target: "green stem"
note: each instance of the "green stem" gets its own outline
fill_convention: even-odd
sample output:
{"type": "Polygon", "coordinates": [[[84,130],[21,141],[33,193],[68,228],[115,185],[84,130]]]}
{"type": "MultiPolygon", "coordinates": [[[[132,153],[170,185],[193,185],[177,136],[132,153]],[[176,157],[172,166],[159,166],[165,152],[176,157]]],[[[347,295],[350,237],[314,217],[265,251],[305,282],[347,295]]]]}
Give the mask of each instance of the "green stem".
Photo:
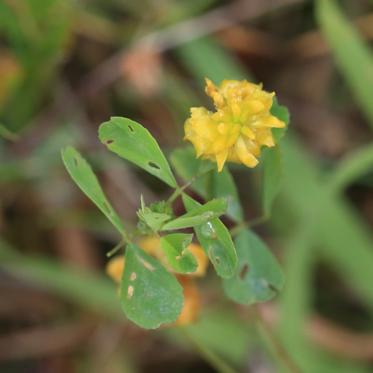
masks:
{"type": "Polygon", "coordinates": [[[167,201],[167,204],[171,204],[183,193],[185,189],[192,185],[199,177],[203,176],[209,172],[211,171],[211,169],[207,169],[202,172],[198,173],[192,177],[189,181],[180,187],[177,187],[167,201]]]}
{"type": "Polygon", "coordinates": [[[120,232],[121,232],[122,236],[121,242],[128,244],[131,244],[132,242],[131,238],[130,237],[130,236],[127,231],[123,228],[120,232]]]}
{"type": "Polygon", "coordinates": [[[241,231],[245,229],[254,227],[264,223],[267,221],[268,221],[269,217],[268,215],[263,215],[248,221],[243,221],[238,224],[231,229],[230,232],[232,236],[234,236],[238,235],[241,231]]]}
{"type": "MultiPolygon", "coordinates": [[[[124,246],[126,242],[124,238],[122,238],[118,244],[105,255],[109,258],[113,256],[115,254],[124,246]]],[[[129,243],[128,241],[127,243],[129,243]]]]}
{"type": "Polygon", "coordinates": [[[183,192],[190,184],[190,182],[181,187],[177,187],[172,194],[168,199],[166,202],[168,204],[172,204],[183,192]]]}

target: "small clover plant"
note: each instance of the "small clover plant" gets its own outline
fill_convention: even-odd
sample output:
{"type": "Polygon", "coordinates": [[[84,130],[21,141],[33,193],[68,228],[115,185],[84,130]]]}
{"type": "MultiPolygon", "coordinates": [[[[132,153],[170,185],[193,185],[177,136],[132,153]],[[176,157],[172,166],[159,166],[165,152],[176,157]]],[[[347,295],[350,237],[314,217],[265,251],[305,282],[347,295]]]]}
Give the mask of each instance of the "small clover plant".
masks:
{"type": "Polygon", "coordinates": [[[192,108],[190,117],[185,124],[186,140],[191,141],[195,149],[189,146],[176,149],[170,155],[171,165],[155,140],[148,130],[138,123],[127,118],[113,117],[99,127],[99,139],[108,149],[166,183],[171,188],[169,200],[146,204],[143,198],[139,196],[138,222],[134,231],[128,231],[105,195],[95,175],[86,160],[72,146],[62,150],[62,159],[69,174],[82,191],[92,200],[118,231],[122,239],[117,248],[125,247],[125,256],[117,256],[109,262],[108,272],[120,285],[120,298],[123,310],[128,318],[141,327],[152,329],[164,324],[181,324],[191,322],[196,316],[199,306],[197,289],[192,281],[204,275],[209,260],[222,282],[222,286],[226,295],[235,302],[246,305],[269,300],[283,287],[284,279],[280,266],[263,241],[249,228],[250,222],[245,222],[243,211],[234,181],[225,162],[241,163],[251,169],[261,162],[262,169],[263,217],[269,218],[272,203],[277,193],[281,176],[280,140],[289,122],[289,116],[286,108],[278,104],[273,93],[265,92],[261,86],[244,81],[223,81],[218,88],[208,79],[206,93],[213,98],[216,111],[211,112],[203,108],[192,108]],[[177,216],[173,208],[174,201],[180,196],[186,212],[177,216]],[[220,219],[224,214],[236,224],[230,231],[220,219]],[[188,188],[201,196],[205,203],[199,203],[187,193],[188,188]],[[180,185],[176,180],[173,170],[184,183],[180,185]]]}

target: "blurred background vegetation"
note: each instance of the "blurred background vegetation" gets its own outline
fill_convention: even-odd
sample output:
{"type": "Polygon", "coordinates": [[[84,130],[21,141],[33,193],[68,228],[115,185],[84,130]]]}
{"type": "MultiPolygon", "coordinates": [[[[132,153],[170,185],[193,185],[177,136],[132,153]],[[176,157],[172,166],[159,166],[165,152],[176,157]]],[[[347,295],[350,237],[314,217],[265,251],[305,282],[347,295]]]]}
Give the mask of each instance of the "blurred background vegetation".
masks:
{"type": "MultiPolygon", "coordinates": [[[[368,372],[373,370],[373,134],[373,56],[370,45],[373,38],[373,2],[369,0],[245,0],[0,0],[0,372],[211,372],[215,371],[270,372],[368,372]],[[226,300],[216,276],[209,276],[199,283],[203,293],[203,309],[199,322],[186,328],[145,331],[126,321],[118,304],[115,287],[105,275],[106,252],[117,244],[118,235],[68,177],[60,158],[60,148],[73,144],[85,153],[97,171],[104,188],[123,219],[134,222],[141,192],[148,201],[167,197],[170,191],[156,180],[105,151],[97,138],[97,126],[112,115],[130,117],[148,128],[166,151],[182,143],[182,126],[190,107],[207,104],[203,92],[204,76],[215,81],[244,78],[263,83],[266,90],[276,91],[279,102],[288,106],[291,114],[291,128],[283,145],[283,174],[280,195],[276,202],[271,221],[255,228],[282,262],[286,277],[286,288],[274,301],[256,308],[234,305],[226,300]]],[[[233,170],[248,220],[260,215],[258,174],[234,166],[233,170]]]]}

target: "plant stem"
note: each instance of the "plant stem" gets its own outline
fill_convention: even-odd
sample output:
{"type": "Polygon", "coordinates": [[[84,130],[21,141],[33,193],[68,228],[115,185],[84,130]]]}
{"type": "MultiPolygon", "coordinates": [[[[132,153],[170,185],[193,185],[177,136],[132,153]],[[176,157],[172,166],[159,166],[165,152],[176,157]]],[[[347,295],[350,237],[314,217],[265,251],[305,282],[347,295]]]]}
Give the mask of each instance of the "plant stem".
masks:
{"type": "Polygon", "coordinates": [[[166,202],[168,204],[172,204],[183,192],[190,184],[190,182],[188,182],[181,187],[177,187],[172,194],[168,199],[166,202]]]}
{"type": "Polygon", "coordinates": [[[198,173],[192,177],[189,181],[180,187],[177,187],[169,198],[168,197],[167,203],[170,204],[174,202],[184,191],[187,188],[193,184],[199,177],[203,176],[209,172],[211,171],[211,169],[207,169],[202,172],[198,173]]]}
{"type": "Polygon", "coordinates": [[[106,255],[109,259],[111,257],[119,251],[124,245],[126,241],[122,238],[115,247],[108,252],[107,253],[106,255]]]}
{"type": "Polygon", "coordinates": [[[244,229],[249,228],[265,223],[269,218],[269,216],[267,215],[262,215],[250,221],[243,221],[238,224],[231,229],[230,232],[232,236],[236,236],[238,234],[244,229]]]}
{"type": "Polygon", "coordinates": [[[254,311],[254,315],[256,320],[256,324],[257,328],[263,339],[267,344],[269,349],[270,349],[275,357],[282,365],[286,367],[289,372],[294,373],[301,373],[301,371],[288,352],[281,343],[271,328],[271,327],[263,317],[257,307],[253,307],[254,311]]]}

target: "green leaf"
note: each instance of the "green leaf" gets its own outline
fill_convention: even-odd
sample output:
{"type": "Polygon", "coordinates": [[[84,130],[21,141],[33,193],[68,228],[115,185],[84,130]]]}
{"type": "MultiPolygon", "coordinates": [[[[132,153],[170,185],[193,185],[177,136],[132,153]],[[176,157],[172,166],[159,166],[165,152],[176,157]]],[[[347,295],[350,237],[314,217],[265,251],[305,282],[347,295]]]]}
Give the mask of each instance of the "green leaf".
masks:
{"type": "Polygon", "coordinates": [[[373,91],[373,55],[368,44],[364,42],[357,32],[347,20],[340,10],[335,1],[329,0],[318,0],[316,3],[316,17],[321,29],[329,44],[337,64],[347,83],[350,87],[362,109],[370,122],[373,127],[373,107],[372,103],[373,91]]]}
{"type": "Polygon", "coordinates": [[[166,221],[170,220],[171,216],[167,214],[161,213],[157,213],[152,211],[148,208],[143,209],[145,210],[141,210],[137,213],[140,219],[140,220],[144,221],[147,226],[150,227],[153,232],[156,232],[160,230],[163,225],[166,221]]]}
{"type": "Polygon", "coordinates": [[[161,237],[160,243],[162,249],[165,254],[167,261],[174,270],[179,273],[191,273],[196,271],[198,264],[194,256],[188,249],[193,237],[193,234],[176,233],[161,237]]]}
{"type": "Polygon", "coordinates": [[[272,204],[280,189],[282,176],[282,171],[281,154],[280,150],[279,145],[271,148],[267,148],[262,151],[262,159],[261,161],[263,170],[262,185],[262,193],[263,213],[266,218],[270,216],[272,204]]]}
{"type": "Polygon", "coordinates": [[[223,285],[226,295],[238,303],[245,304],[267,301],[274,297],[282,288],[284,284],[284,276],[278,263],[264,243],[253,233],[249,230],[245,230],[240,233],[235,241],[238,259],[238,265],[233,278],[223,280],[223,285]]]}
{"type": "Polygon", "coordinates": [[[243,213],[235,183],[232,176],[229,171],[228,167],[224,167],[222,172],[218,173],[214,164],[209,161],[197,159],[194,151],[191,146],[175,149],[171,155],[171,162],[180,177],[187,182],[197,175],[200,174],[202,169],[208,165],[213,166],[211,173],[197,178],[192,184],[191,187],[204,198],[226,198],[228,204],[227,211],[227,215],[238,222],[243,220],[243,213]]]}
{"type": "MultiPolygon", "coordinates": [[[[217,217],[207,222],[200,226],[195,227],[194,230],[201,245],[211,261],[218,275],[224,278],[228,278],[234,275],[237,263],[237,257],[235,248],[228,230],[222,222],[217,217]]],[[[186,210],[190,211],[197,208],[200,204],[190,197],[183,193],[183,200],[186,210]]]]}
{"type": "MultiPolygon", "coordinates": [[[[263,172],[262,181],[262,195],[263,213],[264,217],[269,217],[271,213],[271,208],[274,200],[280,190],[282,177],[282,167],[280,143],[276,146],[271,148],[266,148],[262,149],[261,162],[263,172]]],[[[289,123],[290,116],[287,107],[279,105],[277,100],[275,97],[271,109],[271,113],[287,125],[283,128],[277,128],[271,129],[276,142],[279,142],[286,131],[289,123]]]]}
{"type": "Polygon", "coordinates": [[[279,104],[276,97],[274,97],[272,106],[270,111],[272,115],[276,117],[287,125],[283,128],[273,128],[272,131],[273,136],[276,142],[278,142],[282,137],[285,133],[288,127],[290,119],[290,115],[288,110],[287,107],[283,106],[279,104]]]}
{"type": "Polygon", "coordinates": [[[149,255],[133,244],[129,244],[126,249],[125,262],[125,267],[121,284],[121,292],[120,294],[122,307],[127,317],[132,321],[141,327],[148,329],[158,328],[161,324],[175,322],[181,311],[183,306],[183,289],[174,276],[169,273],[157,260],[149,255]]]}
{"type": "Polygon", "coordinates": [[[94,204],[98,207],[121,234],[125,234],[125,229],[119,217],[107,199],[96,177],[87,161],[81,156],[79,152],[70,146],[63,149],[61,153],[64,164],[71,177],[87,197],[91,199],[94,204]]]}
{"type": "Polygon", "coordinates": [[[210,201],[203,205],[198,204],[195,208],[190,210],[185,214],[163,225],[162,230],[170,230],[181,229],[198,226],[211,220],[225,213],[227,207],[227,203],[225,199],[221,198],[222,199],[214,199],[210,201]]]}
{"type": "Polygon", "coordinates": [[[152,211],[152,209],[148,207],[145,206],[142,196],[141,197],[141,209],[137,212],[138,218],[142,221],[150,228],[152,232],[158,232],[161,228],[163,224],[167,221],[171,219],[171,215],[161,212],[152,211]]]}
{"type": "Polygon", "coordinates": [[[135,164],[163,181],[170,186],[175,188],[177,185],[168,163],[158,144],[149,131],[139,124],[129,119],[120,117],[112,117],[109,121],[102,124],[99,129],[99,137],[101,142],[106,145],[109,149],[123,158],[135,164]]]}

